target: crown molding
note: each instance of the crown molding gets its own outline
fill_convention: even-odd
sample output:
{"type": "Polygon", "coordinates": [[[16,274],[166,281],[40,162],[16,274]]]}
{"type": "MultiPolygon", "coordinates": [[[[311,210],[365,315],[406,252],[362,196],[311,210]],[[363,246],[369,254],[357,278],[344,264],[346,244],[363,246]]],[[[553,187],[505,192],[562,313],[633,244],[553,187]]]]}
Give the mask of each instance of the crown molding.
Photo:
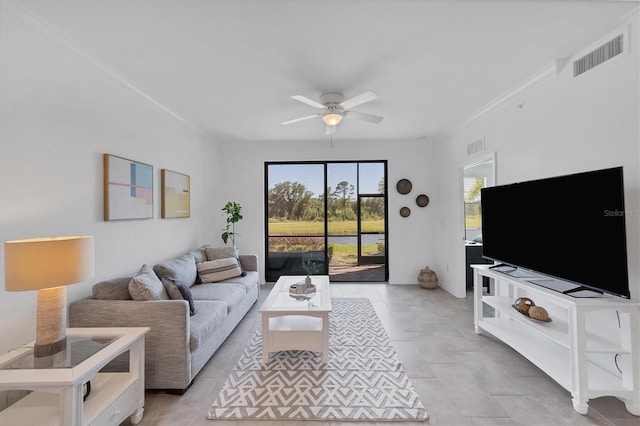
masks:
{"type": "Polygon", "coordinates": [[[191,122],[174,110],[151,95],[140,86],[130,80],[124,75],[109,66],[85,49],[76,44],[70,37],[59,30],[53,25],[23,4],[15,0],[1,0],[0,5],[0,15],[25,28],[33,29],[59,44],[70,52],[83,60],[99,73],[115,82],[121,87],[192,130],[205,138],[209,135],[203,129],[191,122]]]}
{"type": "MultiPolygon", "coordinates": [[[[623,22],[630,22],[634,20],[637,20],[640,14],[640,6],[638,6],[627,13],[619,19],[623,22]]],[[[637,3],[639,1],[637,0],[631,0],[637,3]]]]}
{"type": "MultiPolygon", "coordinates": [[[[567,63],[572,59],[579,56],[579,52],[570,57],[564,58],[558,58],[548,64],[542,69],[511,89],[499,96],[471,114],[468,118],[452,126],[436,136],[431,140],[438,141],[454,134],[461,129],[471,123],[489,115],[493,112],[502,107],[514,99],[536,88],[558,75],[567,63]]],[[[630,23],[638,19],[640,15],[640,5],[619,18],[620,21],[626,23],[608,34],[612,34],[622,32],[626,32],[625,43],[629,43],[629,27],[630,23]]],[[[589,49],[591,45],[582,49],[581,51],[589,49]]],[[[624,49],[629,53],[628,44],[624,49]]],[[[640,0],[627,0],[637,2],[640,0]]]]}
{"type": "Polygon", "coordinates": [[[542,69],[501,95],[495,98],[484,106],[471,114],[464,120],[452,126],[433,139],[440,140],[455,133],[464,127],[482,118],[487,116],[506,105],[511,101],[525,94],[557,76],[567,62],[567,58],[558,58],[547,65],[542,69]]]}

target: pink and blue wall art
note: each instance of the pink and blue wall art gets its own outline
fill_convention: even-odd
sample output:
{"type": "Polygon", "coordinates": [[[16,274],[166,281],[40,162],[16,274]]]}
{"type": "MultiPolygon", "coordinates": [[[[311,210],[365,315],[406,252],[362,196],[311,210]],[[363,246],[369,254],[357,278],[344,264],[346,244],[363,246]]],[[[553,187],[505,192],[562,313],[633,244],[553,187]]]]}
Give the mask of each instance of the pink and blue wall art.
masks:
{"type": "Polygon", "coordinates": [[[105,220],[140,219],[153,218],[153,166],[104,153],[105,193],[105,206],[104,210],[105,220]]]}

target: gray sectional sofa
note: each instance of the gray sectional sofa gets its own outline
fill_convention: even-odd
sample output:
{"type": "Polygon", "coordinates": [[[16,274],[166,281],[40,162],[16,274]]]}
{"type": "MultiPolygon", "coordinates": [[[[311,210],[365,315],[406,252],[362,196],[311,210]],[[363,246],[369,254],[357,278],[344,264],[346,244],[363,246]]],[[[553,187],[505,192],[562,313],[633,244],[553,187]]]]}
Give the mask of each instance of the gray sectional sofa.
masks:
{"type": "MultiPolygon", "coordinates": [[[[258,298],[260,287],[257,255],[234,255],[240,268],[236,269],[226,264],[221,266],[217,263],[226,261],[212,259],[206,255],[220,256],[219,250],[206,245],[174,259],[159,263],[151,267],[145,265],[138,273],[97,283],[93,287],[93,296],[73,302],[69,306],[69,327],[135,327],[144,326],[152,328],[145,338],[145,388],[150,389],[164,389],[180,393],[186,390],[194,378],[246,314],[258,298]],[[202,282],[202,276],[206,278],[215,282],[202,282]],[[230,275],[236,275],[239,269],[241,275],[225,278],[230,275]],[[206,268],[212,264],[219,266],[206,268]]],[[[116,370],[124,368],[128,361],[125,357],[109,367],[116,370]]]]}

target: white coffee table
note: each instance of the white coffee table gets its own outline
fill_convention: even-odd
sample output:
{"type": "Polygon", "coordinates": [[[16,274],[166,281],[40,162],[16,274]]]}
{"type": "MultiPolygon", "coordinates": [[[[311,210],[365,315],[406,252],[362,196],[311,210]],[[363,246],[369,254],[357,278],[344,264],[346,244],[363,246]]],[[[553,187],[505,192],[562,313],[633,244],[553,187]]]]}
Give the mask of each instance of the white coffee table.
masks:
{"type": "Polygon", "coordinates": [[[329,312],[331,312],[331,298],[329,282],[329,277],[325,275],[315,275],[310,278],[316,287],[316,294],[310,294],[308,300],[299,300],[289,295],[289,285],[304,282],[305,276],[281,276],[276,283],[265,301],[259,310],[262,316],[263,364],[268,362],[270,352],[289,350],[304,350],[322,352],[324,364],[328,362],[329,344],[329,312]]]}

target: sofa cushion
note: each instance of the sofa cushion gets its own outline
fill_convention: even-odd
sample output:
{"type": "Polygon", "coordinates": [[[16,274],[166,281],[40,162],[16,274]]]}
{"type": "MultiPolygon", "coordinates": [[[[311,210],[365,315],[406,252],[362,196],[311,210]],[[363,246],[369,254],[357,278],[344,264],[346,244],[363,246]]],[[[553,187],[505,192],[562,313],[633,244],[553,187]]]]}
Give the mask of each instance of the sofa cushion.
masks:
{"type": "Polygon", "coordinates": [[[245,274],[247,275],[231,278],[217,283],[214,285],[218,285],[227,283],[231,283],[238,284],[242,285],[247,293],[253,289],[255,289],[259,284],[259,276],[258,272],[254,271],[246,271],[245,274]]]}
{"type": "Polygon", "coordinates": [[[128,286],[133,275],[129,275],[124,277],[120,277],[103,281],[96,283],[92,288],[92,293],[95,298],[105,300],[131,300],[132,298],[128,286]]]}
{"type": "Polygon", "coordinates": [[[190,317],[190,334],[189,338],[190,350],[192,353],[202,343],[211,337],[215,330],[220,327],[227,317],[227,308],[225,303],[221,301],[209,300],[195,300],[195,307],[197,311],[196,315],[190,317]]]}
{"type": "Polygon", "coordinates": [[[195,308],[193,299],[192,294],[190,290],[186,285],[179,283],[174,282],[173,278],[169,277],[161,277],[161,280],[170,299],[187,300],[189,304],[190,315],[195,315],[195,308]]]}
{"type": "Polygon", "coordinates": [[[242,275],[242,270],[239,265],[238,259],[234,257],[228,257],[228,258],[212,260],[199,263],[196,265],[199,277],[202,283],[213,283],[235,277],[242,275]]]}
{"type": "Polygon", "coordinates": [[[239,253],[237,247],[233,246],[229,246],[217,247],[206,246],[205,249],[207,260],[211,261],[212,260],[223,259],[231,257],[239,258],[239,253]]]}
{"type": "Polygon", "coordinates": [[[247,293],[245,288],[243,285],[235,283],[218,283],[214,284],[202,284],[192,287],[191,290],[195,301],[202,300],[217,300],[225,303],[227,307],[227,313],[229,313],[245,299],[247,293]]]}
{"type": "Polygon", "coordinates": [[[202,262],[208,260],[206,256],[206,246],[202,245],[204,246],[202,246],[187,253],[193,256],[196,263],[202,262]]]}
{"type": "Polygon", "coordinates": [[[258,263],[258,259],[257,255],[241,254],[239,258],[240,265],[243,271],[259,271],[258,263]]]}
{"type": "Polygon", "coordinates": [[[169,297],[162,283],[150,265],[145,264],[136,275],[131,278],[128,285],[129,292],[133,300],[139,301],[154,300],[168,300],[169,297]]]}
{"type": "Polygon", "coordinates": [[[196,265],[194,258],[191,254],[188,253],[177,258],[156,264],[153,268],[158,277],[170,277],[178,284],[183,284],[189,287],[196,283],[197,272],[196,265]]]}
{"type": "MultiPolygon", "coordinates": [[[[191,255],[193,257],[196,264],[202,262],[207,261],[206,253],[205,249],[208,246],[204,245],[187,253],[187,255],[191,255]]],[[[201,284],[200,277],[196,276],[195,284],[201,284]]]]}

